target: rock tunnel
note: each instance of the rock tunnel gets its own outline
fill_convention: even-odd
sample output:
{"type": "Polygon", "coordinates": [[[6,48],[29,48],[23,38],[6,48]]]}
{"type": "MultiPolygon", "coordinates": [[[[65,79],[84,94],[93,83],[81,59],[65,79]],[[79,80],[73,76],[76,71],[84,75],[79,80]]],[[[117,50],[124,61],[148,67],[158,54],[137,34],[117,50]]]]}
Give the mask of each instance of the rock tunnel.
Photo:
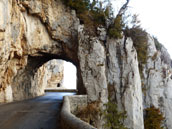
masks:
{"type": "Polygon", "coordinates": [[[78,94],[88,94],[89,100],[94,101],[98,100],[107,101],[107,83],[105,67],[106,67],[106,62],[105,49],[103,45],[103,41],[99,39],[99,37],[90,36],[84,29],[83,25],[80,25],[79,19],[76,16],[75,12],[64,6],[60,0],[56,1],[52,0],[43,2],[39,1],[34,2],[32,1],[6,1],[4,0],[1,4],[3,8],[8,9],[4,12],[1,12],[7,17],[2,17],[3,21],[0,30],[2,30],[1,34],[4,38],[0,41],[1,45],[1,54],[2,56],[0,65],[6,67],[1,67],[1,77],[0,82],[1,86],[0,95],[1,96],[0,101],[3,102],[9,102],[15,100],[20,100],[35,97],[39,95],[32,89],[36,87],[33,81],[35,73],[40,66],[50,60],[55,59],[62,59],[68,61],[72,63],[76,66],[77,70],[77,86],[78,94]]]}
{"type": "Polygon", "coordinates": [[[44,4],[47,2],[40,3],[42,7],[42,13],[50,13],[46,15],[49,17],[44,17],[43,15],[36,11],[39,7],[37,2],[33,3],[28,1],[8,1],[0,3],[4,8],[9,8],[7,12],[3,12],[7,17],[4,18],[2,23],[4,24],[0,26],[4,31],[2,32],[5,37],[2,42],[8,44],[12,48],[8,51],[4,50],[5,53],[1,53],[3,60],[8,65],[2,69],[1,68],[2,75],[4,72],[4,76],[1,80],[1,96],[0,101],[2,102],[6,101],[6,102],[31,98],[35,97],[40,95],[35,89],[39,90],[39,86],[34,83],[34,78],[35,74],[39,67],[50,60],[55,59],[62,59],[68,61],[72,63],[76,66],[77,70],[77,86],[78,94],[85,94],[86,90],[83,85],[83,80],[81,76],[81,72],[80,67],[78,56],[78,30],[79,21],[74,13],[64,7],[60,1],[46,1],[51,3],[44,4]],[[10,8],[16,9],[12,13],[10,8]],[[5,36],[10,34],[11,38],[5,36]],[[4,30],[4,26],[6,26],[6,30],[4,30]],[[52,9],[47,11],[47,8],[52,9]],[[54,6],[51,8],[48,6],[54,6]],[[11,25],[10,24],[11,21],[13,21],[11,25]],[[5,56],[2,55],[5,54],[5,56]]]}
{"type": "MultiPolygon", "coordinates": [[[[35,97],[39,96],[43,94],[44,94],[44,90],[41,85],[37,84],[35,79],[34,79],[36,75],[38,69],[44,64],[49,61],[53,59],[62,59],[64,58],[60,58],[54,55],[48,54],[44,54],[41,56],[30,56],[29,55],[27,64],[25,68],[18,71],[16,76],[14,78],[12,83],[13,99],[15,101],[32,98],[35,97]]],[[[84,87],[83,86],[82,81],[81,74],[78,67],[78,64],[75,63],[74,65],[76,66],[77,70],[77,86],[78,94],[86,94],[86,91],[84,87]]],[[[42,84],[44,80],[42,78],[42,84]]],[[[39,78],[39,75],[38,76],[39,78]]]]}

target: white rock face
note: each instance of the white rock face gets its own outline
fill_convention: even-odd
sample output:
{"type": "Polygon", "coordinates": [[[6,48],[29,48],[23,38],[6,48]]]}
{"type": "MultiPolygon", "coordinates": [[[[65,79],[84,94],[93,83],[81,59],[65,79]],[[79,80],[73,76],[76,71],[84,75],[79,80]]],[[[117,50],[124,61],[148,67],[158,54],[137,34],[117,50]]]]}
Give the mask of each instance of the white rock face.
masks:
{"type": "Polygon", "coordinates": [[[79,49],[78,53],[80,64],[81,73],[83,81],[83,83],[86,89],[88,96],[89,101],[95,101],[100,99],[103,103],[106,103],[107,101],[107,85],[105,67],[105,60],[106,62],[105,50],[99,39],[96,37],[92,37],[86,34],[86,33],[84,30],[84,26],[79,26],[79,30],[78,28],[79,33],[78,40],[79,42],[78,51],[79,49]]]}
{"type": "Polygon", "coordinates": [[[133,43],[131,39],[129,38],[125,41],[124,39],[120,40],[112,40],[110,39],[107,41],[108,49],[108,78],[109,93],[112,100],[117,101],[119,108],[125,110],[127,113],[127,119],[125,120],[125,124],[128,128],[137,129],[142,129],[144,128],[143,121],[143,114],[142,99],[141,82],[138,67],[137,54],[135,48],[133,47],[133,43]]]}
{"type": "Polygon", "coordinates": [[[166,120],[165,123],[166,128],[171,129],[172,129],[172,105],[172,93],[171,95],[172,81],[171,77],[172,75],[172,70],[169,62],[171,62],[170,57],[166,56],[168,57],[165,58],[169,60],[165,60],[162,58],[162,54],[165,55],[169,54],[167,52],[165,53],[164,48],[162,52],[156,50],[156,49],[153,38],[151,38],[148,34],[148,59],[144,69],[144,78],[142,79],[143,83],[144,91],[143,97],[144,95],[144,108],[151,107],[149,106],[154,106],[157,108],[159,108],[164,115],[166,120]],[[154,55],[154,59],[153,57],[154,55]]]}

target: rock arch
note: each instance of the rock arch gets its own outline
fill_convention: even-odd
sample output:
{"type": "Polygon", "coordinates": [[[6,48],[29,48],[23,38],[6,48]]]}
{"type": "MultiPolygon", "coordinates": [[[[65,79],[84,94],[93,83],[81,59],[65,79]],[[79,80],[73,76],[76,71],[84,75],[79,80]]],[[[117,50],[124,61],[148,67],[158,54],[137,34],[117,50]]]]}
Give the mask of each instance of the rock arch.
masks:
{"type": "MultiPolygon", "coordinates": [[[[26,64],[25,68],[18,71],[16,76],[14,78],[12,82],[12,89],[13,97],[13,101],[15,101],[32,98],[38,96],[42,95],[44,92],[41,86],[37,86],[39,85],[35,84],[35,80],[34,78],[37,71],[42,65],[50,60],[54,59],[58,59],[60,58],[55,58],[54,55],[52,55],[46,54],[48,55],[40,56],[29,56],[28,59],[27,66],[26,64]]],[[[77,79],[78,86],[77,84],[78,93],[80,94],[84,94],[86,93],[85,89],[82,84],[82,80],[79,80],[82,78],[77,79]]],[[[79,72],[77,72],[77,74],[78,78],[81,76],[79,72]]],[[[75,66],[79,67],[76,65],[75,65],[75,66]]],[[[42,81],[44,81],[43,79],[42,81]]]]}
{"type": "Polygon", "coordinates": [[[4,45],[8,43],[9,51],[4,50],[5,52],[3,54],[1,50],[2,57],[7,66],[0,72],[4,73],[4,77],[2,77],[1,82],[0,101],[2,102],[6,101],[7,102],[15,100],[20,100],[38,96],[32,92],[32,83],[34,75],[38,68],[43,64],[48,61],[52,59],[61,59],[72,62],[76,66],[77,70],[78,85],[78,90],[80,94],[85,94],[86,91],[83,85],[77,53],[78,49],[78,40],[77,38],[79,21],[75,15],[75,13],[70,11],[66,8],[63,5],[60,1],[46,1],[49,3],[37,1],[35,4],[31,1],[2,1],[1,5],[5,8],[9,9],[5,12],[1,12],[8,17],[3,18],[3,25],[0,26],[3,31],[1,32],[5,38],[1,41],[4,45]],[[7,35],[11,36],[11,38],[6,36],[7,35]],[[47,15],[45,18],[45,13],[47,15]],[[38,9],[41,7],[41,10],[38,9]],[[15,10],[14,12],[12,8],[15,10]]]}
{"type": "MultiPolygon", "coordinates": [[[[6,17],[2,23],[0,30],[3,30],[4,40],[3,38],[2,43],[9,46],[2,46],[2,48],[9,47],[8,51],[4,50],[4,53],[1,52],[3,59],[7,66],[1,70],[1,75],[4,74],[4,77],[1,77],[1,90],[0,95],[3,98],[0,98],[1,102],[8,101],[6,102],[13,101],[13,90],[19,91],[20,87],[26,87],[27,85],[31,86],[32,79],[37,68],[47,61],[51,59],[61,59],[72,62],[76,66],[77,70],[78,85],[78,91],[83,94],[87,93],[90,101],[95,101],[99,100],[103,101],[107,101],[107,84],[105,66],[106,68],[106,62],[105,49],[103,45],[103,41],[99,40],[99,37],[95,37],[91,36],[85,31],[83,26],[79,24],[79,20],[76,16],[75,11],[71,11],[70,9],[65,7],[60,0],[39,1],[25,0],[26,1],[20,0],[16,1],[10,0],[8,2],[4,0],[1,4],[4,8],[8,8],[6,12],[2,12],[6,17]],[[18,87],[18,89],[13,87],[18,87]]],[[[22,93],[23,99],[27,98],[32,95],[31,90],[24,88],[25,89],[22,93]]]]}

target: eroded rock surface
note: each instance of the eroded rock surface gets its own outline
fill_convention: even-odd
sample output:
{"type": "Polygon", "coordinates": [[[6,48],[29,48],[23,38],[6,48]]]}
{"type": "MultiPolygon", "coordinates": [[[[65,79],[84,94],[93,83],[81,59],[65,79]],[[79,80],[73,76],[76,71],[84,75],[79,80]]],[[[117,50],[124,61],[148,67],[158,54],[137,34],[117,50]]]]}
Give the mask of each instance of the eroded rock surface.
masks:
{"type": "Polygon", "coordinates": [[[138,129],[143,129],[143,113],[142,98],[142,94],[140,77],[139,73],[138,66],[137,54],[135,48],[133,47],[133,43],[131,39],[130,38],[124,39],[120,40],[116,40],[108,39],[107,43],[108,45],[108,54],[107,52],[108,60],[108,85],[110,98],[118,103],[120,109],[127,111],[127,118],[125,122],[126,126],[130,128],[138,129]]]}
{"type": "Polygon", "coordinates": [[[166,128],[171,129],[172,127],[172,109],[171,111],[172,103],[172,97],[171,93],[172,85],[172,77],[171,79],[172,74],[171,63],[170,65],[171,60],[169,55],[165,49],[166,48],[162,47],[161,51],[158,51],[155,46],[154,41],[152,37],[148,36],[148,57],[149,57],[143,71],[144,75],[143,80],[142,78],[143,84],[142,82],[144,101],[144,107],[146,108],[152,106],[156,106],[154,107],[159,108],[164,115],[166,120],[165,124],[166,128]]]}

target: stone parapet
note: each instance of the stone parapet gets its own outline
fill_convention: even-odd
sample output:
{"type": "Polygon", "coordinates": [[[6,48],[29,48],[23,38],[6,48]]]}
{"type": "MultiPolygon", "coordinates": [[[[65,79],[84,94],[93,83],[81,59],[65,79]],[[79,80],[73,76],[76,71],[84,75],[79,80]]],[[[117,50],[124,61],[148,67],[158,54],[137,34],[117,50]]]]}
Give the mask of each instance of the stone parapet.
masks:
{"type": "Polygon", "coordinates": [[[74,115],[71,113],[74,112],[77,108],[79,106],[87,105],[87,95],[75,95],[73,96],[64,96],[63,100],[63,104],[61,112],[61,127],[64,129],[96,129],[96,128],[92,126],[78,118],[74,115]]]}

